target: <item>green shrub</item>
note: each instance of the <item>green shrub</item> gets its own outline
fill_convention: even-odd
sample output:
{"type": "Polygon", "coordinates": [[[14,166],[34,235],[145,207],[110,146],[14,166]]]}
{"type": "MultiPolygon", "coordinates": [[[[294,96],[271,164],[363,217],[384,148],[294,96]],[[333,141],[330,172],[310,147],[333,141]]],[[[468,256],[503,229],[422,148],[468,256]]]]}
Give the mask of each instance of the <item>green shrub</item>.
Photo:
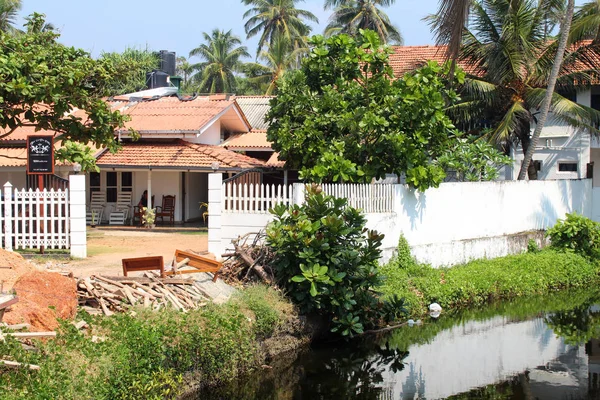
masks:
{"type": "Polygon", "coordinates": [[[382,273],[386,275],[382,291],[387,296],[396,295],[406,298],[411,314],[416,315],[424,312],[428,304],[436,302],[446,308],[480,305],[494,299],[503,299],[527,295],[540,294],[559,289],[571,287],[584,287],[598,282],[598,265],[573,252],[562,252],[550,249],[532,253],[526,253],[493,259],[476,260],[463,265],[436,269],[426,265],[417,264],[409,270],[399,268],[393,261],[381,267],[382,273]]]}
{"type": "Polygon", "coordinates": [[[600,224],[593,221],[576,213],[566,214],[566,219],[558,221],[555,226],[547,230],[547,234],[550,238],[551,242],[551,247],[562,250],[572,250],[578,253],[591,258],[598,258],[600,255],[600,224]]]}
{"type": "Polygon", "coordinates": [[[332,331],[346,336],[363,332],[365,328],[377,325],[382,321],[393,317],[374,292],[381,284],[377,261],[381,252],[380,247],[383,236],[364,228],[366,219],[357,209],[347,206],[347,200],[324,195],[318,186],[307,187],[306,203],[302,205],[294,205],[289,208],[281,204],[271,210],[276,219],[267,226],[267,243],[273,248],[275,255],[274,266],[278,282],[304,313],[318,313],[329,318],[333,325],[332,331]]]}
{"type": "Polygon", "coordinates": [[[537,243],[534,239],[529,239],[527,247],[527,252],[532,253],[536,253],[540,251],[540,248],[537,243]]]}
{"type": "Polygon", "coordinates": [[[266,325],[277,326],[284,314],[293,312],[293,306],[273,289],[256,286],[223,305],[211,305],[184,313],[171,309],[165,309],[155,312],[142,308],[136,308],[133,314],[117,314],[109,318],[82,315],[91,326],[91,334],[82,334],[69,323],[62,324],[56,339],[38,343],[39,352],[24,351],[18,341],[9,336],[0,343],[0,359],[8,359],[40,365],[40,371],[11,370],[0,372],[1,399],[175,399],[182,386],[182,374],[192,371],[198,373],[204,383],[215,384],[233,379],[259,364],[260,344],[257,340],[273,331],[266,325]],[[92,342],[92,335],[102,337],[104,341],[92,342]]]}

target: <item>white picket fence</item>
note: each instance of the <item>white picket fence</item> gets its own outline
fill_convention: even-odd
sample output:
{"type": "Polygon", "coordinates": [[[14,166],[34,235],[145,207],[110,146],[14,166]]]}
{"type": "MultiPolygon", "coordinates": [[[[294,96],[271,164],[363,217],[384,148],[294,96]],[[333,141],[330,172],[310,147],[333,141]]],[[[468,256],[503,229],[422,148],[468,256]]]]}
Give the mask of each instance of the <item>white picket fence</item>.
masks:
{"type": "Polygon", "coordinates": [[[13,191],[12,187],[5,185],[0,202],[0,223],[3,228],[0,232],[0,237],[5,249],[43,248],[54,249],[68,249],[70,245],[69,190],[35,190],[17,189],[13,191]]]}
{"type": "MultiPolygon", "coordinates": [[[[223,213],[245,213],[268,214],[270,208],[281,203],[288,205],[303,202],[303,188],[303,184],[289,185],[245,184],[227,183],[223,184],[221,201],[223,213]]],[[[395,196],[394,186],[389,184],[324,184],[320,186],[324,193],[339,198],[346,198],[350,206],[360,209],[366,213],[387,213],[393,211],[395,196]]]]}
{"type": "Polygon", "coordinates": [[[324,193],[339,198],[346,198],[350,206],[360,209],[365,213],[386,213],[393,212],[395,197],[394,185],[388,184],[323,184],[321,186],[324,193]]]}
{"type": "Polygon", "coordinates": [[[294,193],[294,189],[293,185],[244,184],[226,183],[223,187],[222,195],[221,199],[222,203],[222,211],[225,213],[242,213],[265,214],[269,214],[269,209],[280,203],[288,205],[293,203],[294,193]]]}

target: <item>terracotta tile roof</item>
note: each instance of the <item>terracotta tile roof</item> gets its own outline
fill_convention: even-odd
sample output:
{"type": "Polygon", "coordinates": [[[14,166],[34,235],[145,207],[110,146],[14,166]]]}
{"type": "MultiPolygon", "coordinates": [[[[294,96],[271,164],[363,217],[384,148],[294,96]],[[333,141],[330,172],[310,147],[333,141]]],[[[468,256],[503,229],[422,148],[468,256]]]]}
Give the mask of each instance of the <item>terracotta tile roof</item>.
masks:
{"type": "Polygon", "coordinates": [[[283,168],[285,164],[285,161],[280,161],[278,157],[279,157],[279,153],[278,152],[274,152],[266,163],[267,167],[279,168],[283,168]]]}
{"type": "Polygon", "coordinates": [[[233,150],[239,149],[254,148],[258,149],[271,150],[271,143],[267,139],[267,135],[266,130],[253,130],[247,133],[236,134],[232,136],[220,145],[233,150]]]}
{"type": "Polygon", "coordinates": [[[192,143],[181,140],[177,140],[170,142],[144,142],[126,143],[120,151],[115,154],[105,152],[97,158],[97,165],[101,167],[117,166],[132,167],[160,167],[174,169],[210,169],[213,162],[219,162],[221,168],[236,169],[245,169],[263,166],[265,162],[216,146],[192,143]]]}
{"type": "MultiPolygon", "coordinates": [[[[420,67],[426,62],[431,60],[436,61],[441,64],[445,61],[446,46],[425,45],[423,46],[392,46],[393,53],[390,56],[389,61],[394,72],[394,76],[398,78],[402,77],[406,72],[412,71],[420,67]]],[[[468,73],[474,73],[475,69],[470,65],[464,61],[459,61],[458,64],[468,73]]]]}
{"type": "Polygon", "coordinates": [[[265,130],[268,128],[268,124],[264,120],[265,116],[270,108],[270,100],[275,96],[236,96],[236,100],[243,112],[246,116],[252,128],[259,130],[265,130]]]}
{"type": "Polygon", "coordinates": [[[211,120],[231,106],[236,106],[234,100],[212,100],[207,97],[201,97],[188,101],[182,101],[175,97],[163,97],[157,100],[147,101],[114,101],[110,103],[123,113],[131,117],[131,121],[126,123],[126,128],[132,128],[138,131],[198,131],[211,120]]]}
{"type": "Polygon", "coordinates": [[[27,154],[27,150],[23,146],[18,148],[0,148],[0,167],[25,167],[27,162],[26,160],[27,154]]]}

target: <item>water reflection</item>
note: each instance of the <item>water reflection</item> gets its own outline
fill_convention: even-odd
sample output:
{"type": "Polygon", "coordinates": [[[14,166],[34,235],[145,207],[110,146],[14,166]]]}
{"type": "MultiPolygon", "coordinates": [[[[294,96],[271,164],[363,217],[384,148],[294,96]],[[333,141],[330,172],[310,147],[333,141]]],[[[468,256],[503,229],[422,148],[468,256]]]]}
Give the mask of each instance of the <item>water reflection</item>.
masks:
{"type": "Polygon", "coordinates": [[[433,399],[441,398],[458,399],[582,399],[600,399],[600,307],[594,306],[600,296],[586,292],[572,292],[546,297],[499,304],[453,316],[443,316],[438,320],[432,320],[420,327],[403,328],[379,337],[366,337],[356,341],[323,346],[302,354],[290,366],[261,371],[248,379],[243,379],[231,385],[198,394],[197,398],[206,399],[433,399]]]}

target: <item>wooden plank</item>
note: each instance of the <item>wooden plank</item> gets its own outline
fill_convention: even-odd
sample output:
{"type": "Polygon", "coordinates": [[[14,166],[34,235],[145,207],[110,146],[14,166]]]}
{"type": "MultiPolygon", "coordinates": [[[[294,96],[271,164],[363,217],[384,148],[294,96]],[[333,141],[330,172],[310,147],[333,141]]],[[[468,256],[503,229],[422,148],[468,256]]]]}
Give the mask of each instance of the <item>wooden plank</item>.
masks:
{"type": "Polygon", "coordinates": [[[26,368],[32,370],[38,370],[41,368],[37,365],[30,364],[26,364],[7,360],[6,360],[0,360],[0,364],[1,364],[7,367],[18,368],[26,368]]]}
{"type": "Polygon", "coordinates": [[[18,338],[47,338],[56,337],[57,333],[54,331],[49,331],[47,332],[19,332],[3,333],[3,335],[8,336],[12,336],[18,338]]]}

